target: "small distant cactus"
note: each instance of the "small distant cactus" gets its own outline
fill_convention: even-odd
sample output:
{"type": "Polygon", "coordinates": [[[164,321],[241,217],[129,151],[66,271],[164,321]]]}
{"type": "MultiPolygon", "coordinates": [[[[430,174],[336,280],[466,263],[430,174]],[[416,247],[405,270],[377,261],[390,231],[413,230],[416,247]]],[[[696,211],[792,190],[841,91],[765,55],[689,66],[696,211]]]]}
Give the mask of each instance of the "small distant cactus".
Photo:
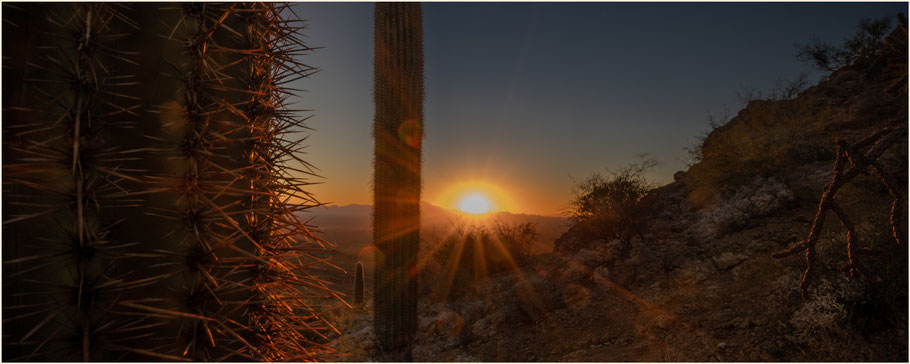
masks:
{"type": "Polygon", "coordinates": [[[363,305],[364,293],[364,270],[363,265],[360,261],[356,264],[355,273],[354,296],[354,303],[359,306],[363,305]]]}

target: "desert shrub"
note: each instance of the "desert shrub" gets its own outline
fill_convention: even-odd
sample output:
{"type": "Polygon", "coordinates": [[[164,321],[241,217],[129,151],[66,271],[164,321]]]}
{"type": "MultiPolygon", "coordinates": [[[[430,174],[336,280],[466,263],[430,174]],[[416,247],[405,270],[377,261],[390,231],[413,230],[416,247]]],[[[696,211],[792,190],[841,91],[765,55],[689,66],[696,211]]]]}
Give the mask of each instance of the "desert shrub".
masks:
{"type": "Polygon", "coordinates": [[[709,114],[707,117],[709,127],[708,131],[695,137],[693,141],[683,149],[688,154],[688,159],[686,162],[686,167],[690,168],[697,163],[703,161],[703,152],[702,147],[705,141],[712,131],[715,130],[729,121],[731,117],[726,113],[721,114],[709,114]]]}
{"type": "MultiPolygon", "coordinates": [[[[809,300],[804,301],[796,297],[794,302],[798,302],[797,309],[793,311],[788,322],[793,333],[787,337],[800,347],[804,356],[814,360],[837,361],[866,361],[875,358],[869,352],[870,346],[861,333],[851,326],[851,318],[856,314],[857,308],[866,303],[869,299],[868,290],[859,281],[849,279],[846,275],[826,274],[817,284],[809,300]]],[[[781,277],[777,283],[778,293],[793,292],[792,287],[799,284],[802,273],[794,271],[781,277]]]]}
{"type": "Polygon", "coordinates": [[[868,60],[878,55],[884,49],[883,44],[892,27],[889,18],[884,17],[875,20],[865,19],[859,23],[857,31],[851,38],[845,39],[841,45],[837,46],[819,40],[815,40],[808,44],[797,46],[797,58],[811,64],[820,70],[830,72],[855,63],[868,60]]]}
{"type": "Polygon", "coordinates": [[[422,291],[439,299],[451,300],[460,297],[470,290],[474,284],[488,279],[491,275],[518,268],[525,262],[537,233],[535,225],[531,223],[522,223],[510,224],[498,221],[488,225],[467,225],[462,221],[454,222],[451,233],[432,246],[428,263],[421,268],[420,275],[422,291]]]}
{"type": "Polygon", "coordinates": [[[626,243],[636,236],[640,236],[646,230],[652,203],[645,197],[655,186],[643,176],[644,171],[654,166],[655,162],[649,160],[639,163],[634,163],[622,169],[610,171],[605,175],[596,173],[576,185],[573,190],[574,196],[570,204],[569,214],[572,222],[583,227],[595,237],[605,241],[618,240],[626,243]]]}
{"type": "MultiPolygon", "coordinates": [[[[863,286],[857,281],[848,279],[845,275],[831,275],[821,280],[810,299],[804,302],[793,314],[790,321],[799,336],[804,337],[808,335],[834,331],[838,331],[839,328],[848,324],[849,308],[862,302],[865,296],[863,286]]],[[[800,278],[790,279],[798,283],[800,278]]]]}
{"type": "Polygon", "coordinates": [[[741,186],[729,198],[725,199],[712,210],[704,214],[700,224],[704,225],[704,230],[707,236],[718,236],[739,230],[749,225],[754,219],[768,215],[784,207],[795,199],[793,192],[784,184],[779,182],[772,178],[758,178],[749,185],[741,186]]]}
{"type": "MultiPolygon", "coordinates": [[[[838,267],[847,259],[844,243],[846,235],[843,231],[823,233],[818,245],[818,262],[807,301],[801,299],[797,290],[803,274],[802,269],[788,271],[777,280],[775,292],[776,300],[786,301],[795,305],[787,321],[792,331],[789,339],[800,346],[805,357],[813,360],[836,361],[878,361],[906,357],[907,323],[907,247],[897,247],[890,241],[893,250],[878,257],[864,256],[861,261],[864,265],[866,274],[862,277],[852,277],[838,267]]],[[[861,246],[880,246],[871,242],[880,232],[874,231],[888,227],[862,222],[857,225],[861,246]]]]}
{"type": "MultiPolygon", "coordinates": [[[[862,281],[865,286],[867,298],[862,305],[856,306],[851,312],[851,326],[857,330],[868,332],[879,332],[889,328],[897,328],[906,333],[908,294],[908,264],[907,245],[896,245],[890,220],[892,198],[882,184],[878,176],[873,174],[864,174],[857,177],[838,191],[838,201],[853,220],[859,246],[880,249],[883,253],[870,256],[861,256],[859,260],[865,273],[862,281]]],[[[878,160],[885,170],[891,171],[901,187],[907,185],[907,143],[904,141],[896,144],[878,160]]],[[[836,266],[846,260],[845,237],[840,233],[830,244],[829,251],[822,250],[824,246],[819,246],[819,257],[823,254],[831,256],[833,260],[828,264],[836,266]]],[[[906,238],[906,223],[902,223],[900,234],[906,238]]],[[[899,208],[905,215],[908,206],[904,203],[899,208]]]]}
{"type": "Polygon", "coordinates": [[[537,236],[537,232],[535,224],[531,222],[508,224],[501,221],[496,221],[492,227],[492,231],[494,235],[513,259],[517,261],[522,261],[527,257],[532,256],[532,248],[537,236]]]}
{"type": "Polygon", "coordinates": [[[797,97],[803,91],[807,88],[809,83],[807,74],[803,71],[792,78],[782,77],[777,79],[774,86],[767,90],[743,87],[740,91],[736,92],[737,99],[744,104],[758,100],[791,100],[797,97]]]}

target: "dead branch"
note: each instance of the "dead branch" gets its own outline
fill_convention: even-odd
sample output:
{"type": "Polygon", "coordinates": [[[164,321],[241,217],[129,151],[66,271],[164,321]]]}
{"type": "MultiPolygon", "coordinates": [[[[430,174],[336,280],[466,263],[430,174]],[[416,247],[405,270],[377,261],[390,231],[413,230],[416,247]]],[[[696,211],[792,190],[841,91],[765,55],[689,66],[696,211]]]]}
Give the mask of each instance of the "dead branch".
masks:
{"type": "Polygon", "coordinates": [[[884,169],[877,159],[907,131],[906,116],[895,119],[887,126],[852,144],[852,145],[841,139],[836,140],[838,148],[834,166],[834,172],[830,181],[825,187],[818,205],[818,210],[806,240],[786,250],[774,253],[772,257],[779,259],[801,252],[805,252],[807,266],[800,284],[800,290],[803,298],[808,299],[807,289],[815,267],[816,245],[824,223],[826,212],[830,210],[837,216],[847,233],[847,248],[848,262],[845,269],[853,277],[863,277],[863,269],[859,259],[859,255],[872,255],[881,252],[877,250],[858,247],[858,241],[854,225],[841,206],[836,203],[835,196],[839,189],[858,175],[870,169],[876,172],[881,178],[882,183],[886,186],[893,199],[891,211],[890,222],[895,242],[901,246],[904,242],[899,224],[901,220],[899,215],[906,197],[905,191],[899,188],[896,177],[884,169]]]}

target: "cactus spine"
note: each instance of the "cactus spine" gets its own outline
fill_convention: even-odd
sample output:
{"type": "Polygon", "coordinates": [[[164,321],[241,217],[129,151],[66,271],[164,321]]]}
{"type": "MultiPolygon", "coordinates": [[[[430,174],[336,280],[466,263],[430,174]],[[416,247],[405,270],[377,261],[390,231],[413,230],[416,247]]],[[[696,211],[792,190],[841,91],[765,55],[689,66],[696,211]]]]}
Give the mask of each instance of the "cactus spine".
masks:
{"type": "Polygon", "coordinates": [[[3,23],[7,34],[16,34],[28,28],[39,34],[30,34],[28,39],[45,45],[44,51],[23,52],[26,40],[4,37],[5,67],[16,68],[6,75],[16,87],[9,89],[4,79],[4,203],[4,337],[4,360],[34,360],[42,358],[42,350],[55,351],[58,359],[69,361],[112,360],[111,349],[118,345],[125,328],[139,322],[123,316],[116,309],[117,296],[137,283],[126,280],[128,275],[117,262],[123,255],[123,242],[117,241],[115,232],[118,222],[112,210],[129,203],[119,191],[119,186],[132,177],[125,176],[118,165],[132,153],[109,143],[114,128],[129,127],[134,100],[123,94],[130,90],[124,68],[133,61],[128,53],[117,49],[123,46],[116,32],[130,26],[114,5],[85,3],[69,5],[37,5],[21,8],[4,6],[12,21],[3,23]],[[38,19],[45,20],[41,29],[30,23],[38,19]]]}
{"type": "Polygon", "coordinates": [[[361,306],[363,304],[364,292],[364,270],[363,265],[360,261],[356,264],[355,271],[354,298],[354,302],[357,306],[361,306]]]}
{"type": "Polygon", "coordinates": [[[304,189],[311,167],[300,158],[303,123],[288,107],[287,82],[313,72],[296,58],[309,50],[298,35],[302,25],[285,17],[292,13],[282,4],[64,4],[4,4],[4,32],[15,42],[4,42],[4,112],[4,266],[4,360],[91,360],[280,360],[301,361],[323,359],[333,351],[323,344],[332,328],[309,298],[338,297],[309,269],[320,261],[308,254],[327,247],[296,214],[316,203],[304,189]]]}
{"type": "MultiPolygon", "coordinates": [[[[175,158],[181,158],[185,167],[178,175],[176,211],[173,216],[184,223],[181,240],[183,248],[178,250],[178,259],[185,264],[182,274],[182,292],[178,293],[173,311],[185,313],[176,335],[177,348],[194,360],[209,361],[216,360],[227,353],[218,350],[225,346],[237,351],[247,360],[259,356],[258,349],[250,345],[239,345],[232,342],[241,338],[243,320],[239,317],[227,315],[242,296],[246,286],[222,279],[226,266],[250,264],[234,250],[241,245],[230,230],[233,220],[228,216],[219,220],[220,214],[234,213],[233,209],[225,210],[233,191],[219,192],[230,187],[230,170],[240,166],[229,152],[237,125],[233,123],[218,123],[226,118],[220,100],[233,95],[222,89],[224,83],[216,68],[221,64],[227,64],[229,55],[222,51],[224,37],[224,22],[231,9],[226,5],[202,3],[188,3],[180,5],[181,21],[173,29],[175,46],[182,46],[184,56],[178,77],[182,82],[182,98],[180,104],[186,117],[183,133],[175,158]],[[214,322],[222,322],[223,337],[213,330],[214,322]]],[[[234,77],[235,68],[218,70],[234,77]]],[[[236,282],[250,279],[238,275],[236,282]]]]}
{"type": "Polygon", "coordinates": [[[320,328],[313,333],[322,338],[326,337],[319,331],[331,329],[318,315],[293,307],[307,307],[306,295],[332,293],[322,282],[314,286],[311,274],[306,271],[306,250],[326,243],[310,233],[307,225],[298,219],[297,213],[317,203],[303,187],[307,184],[300,175],[312,174],[309,164],[298,156],[303,153],[300,140],[294,136],[305,128],[303,120],[288,112],[286,101],[291,92],[284,85],[296,78],[310,74],[314,69],[296,61],[296,57],[311,50],[297,36],[298,25],[293,21],[285,20],[281,13],[287,10],[287,5],[244,5],[248,59],[246,85],[252,100],[243,100],[235,108],[244,109],[246,145],[244,149],[246,177],[249,188],[244,197],[247,237],[252,241],[257,256],[253,271],[254,279],[252,326],[258,345],[268,349],[260,359],[271,360],[310,360],[318,358],[306,352],[313,350],[306,345],[312,341],[310,330],[320,328]],[[288,198],[306,202],[302,204],[286,204],[288,198]],[[302,171],[288,167],[292,162],[302,166],[302,171]],[[307,245],[297,241],[302,238],[307,245]]]}
{"type": "Polygon", "coordinates": [[[380,347],[386,352],[403,354],[398,360],[408,360],[410,356],[410,344],[416,330],[416,316],[417,294],[416,269],[419,238],[419,215],[421,155],[421,142],[423,131],[423,63],[421,7],[419,3],[376,3],[374,11],[374,102],[375,106],[374,133],[375,138],[373,239],[377,250],[374,277],[375,330],[380,347]]]}

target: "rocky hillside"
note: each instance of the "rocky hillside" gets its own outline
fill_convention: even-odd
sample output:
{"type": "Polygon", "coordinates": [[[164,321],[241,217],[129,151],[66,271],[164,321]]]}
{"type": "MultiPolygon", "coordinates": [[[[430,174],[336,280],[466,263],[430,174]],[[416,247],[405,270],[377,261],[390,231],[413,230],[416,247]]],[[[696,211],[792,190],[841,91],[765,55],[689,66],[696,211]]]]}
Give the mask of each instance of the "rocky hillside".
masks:
{"type": "MultiPolygon", "coordinates": [[[[799,286],[807,262],[800,254],[777,260],[770,255],[806,240],[823,192],[833,173],[836,137],[851,143],[890,124],[901,130],[898,141],[877,160],[907,187],[907,26],[901,23],[872,56],[858,60],[795,97],[784,100],[756,100],[705,139],[701,161],[646,197],[655,203],[646,232],[628,242],[628,251],[618,255],[619,241],[603,239],[582,224],[573,227],[556,241],[554,252],[533,257],[515,270],[496,275],[472,286],[467,294],[444,301],[422,298],[414,360],[425,361],[907,361],[907,247],[895,244],[890,225],[891,195],[874,174],[862,174],[843,186],[837,194],[837,203],[852,219],[856,244],[884,254],[860,257],[869,271],[861,278],[852,278],[839,269],[848,261],[846,230],[831,216],[821,232],[807,298],[801,297],[799,286]]],[[[338,348],[355,361],[381,360],[382,352],[374,345],[369,301],[365,307],[341,316],[346,334],[338,348]]],[[[906,237],[906,198],[898,209],[903,214],[900,234],[906,237]]]]}

